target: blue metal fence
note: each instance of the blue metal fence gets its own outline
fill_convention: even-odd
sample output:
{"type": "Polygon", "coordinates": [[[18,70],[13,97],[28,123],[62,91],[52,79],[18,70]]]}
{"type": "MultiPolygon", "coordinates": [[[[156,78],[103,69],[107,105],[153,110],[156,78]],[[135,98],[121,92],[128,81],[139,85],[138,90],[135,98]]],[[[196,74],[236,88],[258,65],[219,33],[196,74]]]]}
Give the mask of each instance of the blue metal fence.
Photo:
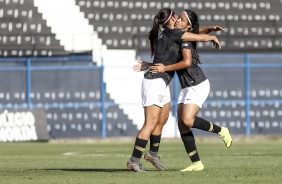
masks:
{"type": "MultiPolygon", "coordinates": [[[[25,64],[22,66],[4,66],[0,68],[0,72],[15,71],[26,71],[26,104],[23,105],[19,104],[1,104],[0,109],[25,109],[23,108],[31,109],[42,108],[42,105],[33,104],[30,96],[32,85],[31,72],[35,71],[62,70],[100,70],[100,80],[101,102],[96,102],[52,103],[46,103],[43,108],[56,108],[60,107],[64,108],[81,107],[87,107],[92,106],[101,108],[102,117],[102,123],[101,130],[103,139],[107,136],[106,133],[106,113],[105,106],[115,106],[116,104],[106,101],[105,94],[104,71],[104,66],[88,65],[83,65],[75,64],[77,65],[54,66],[51,65],[33,66],[31,62],[42,61],[82,61],[80,60],[92,62],[92,57],[88,56],[74,56],[70,57],[62,57],[40,58],[0,58],[0,63],[11,62],[21,62],[25,64]]],[[[271,54],[273,55],[265,54],[227,54],[223,55],[207,54],[202,54],[201,59],[215,59],[219,58],[228,60],[233,59],[237,59],[241,62],[231,63],[230,62],[224,63],[206,63],[201,65],[204,70],[215,68],[239,68],[244,69],[244,90],[245,98],[241,100],[207,100],[206,103],[209,104],[216,102],[216,103],[227,104],[233,103],[245,105],[245,119],[246,125],[245,134],[250,136],[251,132],[250,122],[251,121],[249,112],[253,103],[267,103],[271,104],[276,103],[282,104],[282,99],[251,99],[250,95],[251,85],[250,79],[251,77],[251,69],[256,68],[282,68],[282,54],[271,54]],[[272,63],[263,62],[255,63],[252,62],[253,59],[272,60],[277,61],[272,63]]],[[[173,99],[172,103],[173,109],[173,113],[176,117],[177,111],[177,101],[179,88],[177,79],[175,76],[173,84],[173,99]]]]}
{"type": "MultiPolygon", "coordinates": [[[[225,104],[229,104],[233,103],[238,104],[245,104],[245,119],[246,125],[245,134],[249,136],[251,133],[251,120],[250,115],[251,105],[256,103],[263,103],[272,104],[277,103],[282,104],[282,99],[271,99],[273,100],[265,99],[257,100],[251,99],[250,95],[251,85],[250,79],[251,75],[251,69],[258,68],[263,68],[267,69],[276,68],[281,68],[281,74],[282,72],[282,54],[228,54],[220,55],[222,54],[217,55],[213,54],[202,54],[200,59],[219,59],[217,58],[224,59],[237,59],[244,62],[240,63],[215,63],[211,64],[205,63],[200,66],[204,69],[218,68],[216,69],[223,68],[242,68],[245,70],[244,83],[244,88],[245,100],[208,100],[204,103],[209,104],[216,103],[225,104]],[[261,59],[265,61],[276,59],[276,63],[250,63],[254,59],[261,59]]],[[[177,100],[178,98],[177,93],[172,93],[174,94],[172,103],[173,107],[173,114],[176,118],[177,112],[177,100]]],[[[179,86],[177,76],[174,79],[173,87],[174,91],[179,91],[179,86]]],[[[269,81],[270,83],[273,81],[269,81]]]]}

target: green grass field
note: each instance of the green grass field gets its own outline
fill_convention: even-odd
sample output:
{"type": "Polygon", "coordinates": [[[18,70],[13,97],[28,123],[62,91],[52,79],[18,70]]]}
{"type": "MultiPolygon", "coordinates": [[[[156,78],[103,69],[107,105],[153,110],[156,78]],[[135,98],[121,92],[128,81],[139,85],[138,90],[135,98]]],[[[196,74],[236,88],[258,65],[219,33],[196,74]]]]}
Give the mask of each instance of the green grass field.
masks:
{"type": "Polygon", "coordinates": [[[136,173],[126,170],[126,163],[132,151],[134,139],[121,141],[112,139],[114,140],[99,141],[88,143],[75,142],[71,143],[0,143],[0,184],[45,184],[91,184],[114,184],[151,183],[170,184],[181,183],[210,184],[214,183],[221,184],[230,184],[234,183],[239,184],[263,184],[282,183],[282,142],[278,140],[240,141],[235,141],[230,149],[225,148],[221,141],[210,141],[207,139],[197,140],[198,148],[201,158],[205,166],[205,170],[200,172],[187,172],[183,173],[178,171],[189,165],[190,161],[185,152],[182,143],[180,139],[168,140],[170,139],[163,140],[160,150],[161,160],[166,167],[166,171],[157,171],[148,163],[142,160],[143,166],[150,172],[142,173],[136,173]]]}

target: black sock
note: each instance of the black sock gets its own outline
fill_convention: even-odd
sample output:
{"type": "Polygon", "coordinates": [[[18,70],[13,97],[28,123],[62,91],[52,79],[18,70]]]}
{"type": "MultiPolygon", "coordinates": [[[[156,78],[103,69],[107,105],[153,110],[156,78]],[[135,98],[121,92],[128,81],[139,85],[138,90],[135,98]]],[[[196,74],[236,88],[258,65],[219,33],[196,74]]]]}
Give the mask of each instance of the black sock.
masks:
{"type": "MultiPolygon", "coordinates": [[[[146,140],[140,139],[136,137],[136,139],[133,151],[132,156],[133,157],[137,158],[137,160],[140,160],[145,149],[148,141],[146,140]]],[[[133,159],[132,161],[134,161],[133,159]]]]}
{"type": "Polygon", "coordinates": [[[183,134],[181,134],[181,137],[184,144],[184,146],[188,155],[193,163],[194,162],[200,161],[199,155],[196,147],[194,135],[193,134],[191,130],[190,132],[183,134]]]}
{"type": "Polygon", "coordinates": [[[210,132],[217,133],[219,133],[221,131],[221,127],[214,124],[202,118],[198,117],[196,117],[193,124],[192,128],[195,128],[210,132]]]}
{"type": "Polygon", "coordinates": [[[161,137],[161,135],[151,135],[150,138],[150,152],[158,153],[160,143],[161,137]]]}

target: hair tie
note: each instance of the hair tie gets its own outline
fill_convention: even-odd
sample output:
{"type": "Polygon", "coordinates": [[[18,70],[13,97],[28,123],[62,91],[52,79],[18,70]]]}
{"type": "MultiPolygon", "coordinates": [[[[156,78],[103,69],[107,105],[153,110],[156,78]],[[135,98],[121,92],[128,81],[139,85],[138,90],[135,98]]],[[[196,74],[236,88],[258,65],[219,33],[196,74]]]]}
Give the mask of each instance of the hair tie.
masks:
{"type": "Polygon", "coordinates": [[[172,9],[170,15],[167,19],[163,24],[163,25],[166,24],[171,17],[172,15],[172,9]]]}

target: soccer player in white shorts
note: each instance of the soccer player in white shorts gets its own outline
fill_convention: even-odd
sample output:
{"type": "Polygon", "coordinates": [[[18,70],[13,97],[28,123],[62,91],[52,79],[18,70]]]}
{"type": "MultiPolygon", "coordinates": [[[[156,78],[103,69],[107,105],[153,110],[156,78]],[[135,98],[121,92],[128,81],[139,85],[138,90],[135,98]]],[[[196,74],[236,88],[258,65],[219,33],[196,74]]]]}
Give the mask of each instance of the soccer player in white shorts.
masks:
{"type": "MultiPolygon", "coordinates": [[[[127,162],[127,169],[137,172],[144,172],[141,162],[140,161],[149,139],[150,139],[150,151],[145,154],[144,157],[147,161],[151,162],[157,169],[164,170],[164,166],[161,166],[158,154],[158,150],[161,137],[162,129],[167,120],[169,113],[170,96],[168,86],[174,75],[174,72],[167,72],[160,74],[156,73],[152,73],[149,71],[144,74],[144,78],[149,80],[144,80],[144,84],[142,86],[143,104],[144,108],[145,120],[143,125],[136,137],[132,154],[130,158],[127,162]],[[159,81],[163,79],[163,83],[159,81]]],[[[154,17],[152,29],[149,32],[149,40],[151,48],[151,55],[154,57],[153,64],[162,63],[166,65],[169,65],[177,62],[181,40],[192,41],[212,41],[219,47],[220,43],[216,37],[203,34],[199,35],[199,34],[188,33],[180,29],[174,29],[174,25],[177,19],[175,13],[170,8],[164,8],[154,17]]]]}
{"type": "Polygon", "coordinates": [[[182,88],[179,94],[178,103],[179,104],[181,103],[186,104],[195,104],[202,108],[203,103],[204,103],[208,96],[210,91],[210,84],[208,79],[205,80],[205,81],[195,86],[187,87],[183,89],[182,88]]]}
{"type": "Polygon", "coordinates": [[[164,107],[163,106],[171,101],[169,86],[168,87],[162,78],[150,79],[148,79],[144,78],[142,84],[141,95],[142,93],[142,103],[143,107],[154,105],[156,105],[160,107],[164,107]]]}
{"type": "MultiPolygon", "coordinates": [[[[193,133],[189,128],[194,128],[218,134],[223,140],[227,148],[231,147],[232,138],[227,127],[221,127],[209,121],[197,116],[197,114],[202,107],[203,103],[207,99],[210,89],[209,81],[199,66],[200,62],[199,56],[197,50],[197,42],[188,42],[182,41],[181,47],[182,49],[182,60],[175,64],[169,65],[157,64],[157,66],[150,66],[151,72],[163,72],[174,71],[176,70],[182,90],[179,95],[178,104],[178,126],[182,141],[183,141],[187,154],[192,162],[192,164],[186,168],[180,171],[200,171],[204,169],[204,166],[201,161],[197,150],[193,133]]],[[[184,10],[181,15],[176,24],[181,26],[179,28],[198,34],[199,32],[199,23],[197,14],[190,10],[184,10]]]]}

